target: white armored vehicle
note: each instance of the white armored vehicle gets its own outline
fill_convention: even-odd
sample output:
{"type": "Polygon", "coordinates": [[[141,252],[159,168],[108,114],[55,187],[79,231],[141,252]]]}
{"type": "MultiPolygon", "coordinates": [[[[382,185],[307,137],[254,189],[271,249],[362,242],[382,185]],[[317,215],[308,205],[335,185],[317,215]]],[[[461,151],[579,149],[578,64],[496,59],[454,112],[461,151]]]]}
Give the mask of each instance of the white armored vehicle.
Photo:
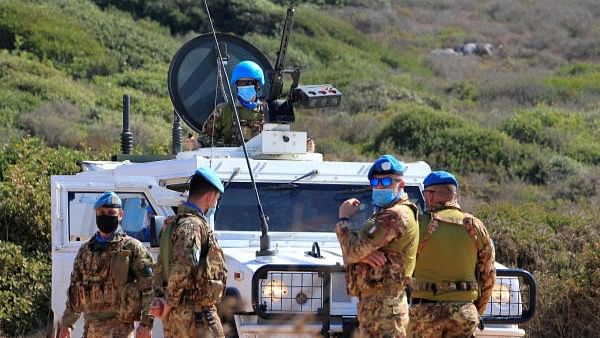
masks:
{"type": "MultiPolygon", "coordinates": [[[[125,211],[122,229],[142,240],[156,259],[159,232],[164,218],[174,214],[178,205],[185,200],[188,178],[199,167],[211,167],[216,171],[226,187],[217,211],[210,221],[225,254],[228,271],[227,291],[220,310],[224,322],[231,330],[229,335],[243,337],[349,336],[356,325],[357,299],[347,295],[341,251],[334,231],[339,203],[351,197],[356,197],[363,201],[358,219],[366,219],[372,211],[367,173],[371,162],[324,162],[321,154],[306,151],[307,133],[290,129],[293,116],[292,102],[299,102],[308,107],[337,106],[341,95],[329,86],[327,91],[319,93],[320,86],[298,86],[298,70],[287,101],[269,102],[270,112],[262,133],[237,148],[201,148],[193,151],[177,152],[180,142],[179,115],[197,132],[216,104],[234,96],[226,91],[226,73],[239,61],[248,59],[256,62],[272,77],[261,95],[274,98],[271,88],[281,88],[281,75],[288,72],[282,68],[289,31],[284,36],[275,70],[260,51],[245,41],[227,34],[201,35],[187,42],[174,57],[169,72],[169,90],[176,112],[174,124],[174,155],[164,159],[149,160],[140,156],[117,155],[113,161],[81,163],[82,172],[69,176],[53,176],[51,182],[52,204],[52,307],[56,327],[65,308],[67,288],[75,256],[80,246],[96,232],[93,203],[105,191],[115,191],[121,197],[125,211]]],[[[494,337],[521,337],[526,333],[516,325],[530,319],[535,310],[535,283],[529,273],[521,270],[509,270],[498,264],[497,284],[484,317],[485,329],[477,331],[477,336],[494,337]]],[[[431,171],[429,165],[423,162],[407,163],[405,193],[423,210],[422,181],[431,171]]],[[[122,150],[126,154],[132,138],[126,121],[122,141],[122,150]]],[[[162,337],[161,322],[155,319],[154,337],[162,337]]],[[[76,325],[74,336],[81,336],[83,323],[81,318],[76,325]]],[[[290,15],[284,26],[291,26],[290,15]]]]}

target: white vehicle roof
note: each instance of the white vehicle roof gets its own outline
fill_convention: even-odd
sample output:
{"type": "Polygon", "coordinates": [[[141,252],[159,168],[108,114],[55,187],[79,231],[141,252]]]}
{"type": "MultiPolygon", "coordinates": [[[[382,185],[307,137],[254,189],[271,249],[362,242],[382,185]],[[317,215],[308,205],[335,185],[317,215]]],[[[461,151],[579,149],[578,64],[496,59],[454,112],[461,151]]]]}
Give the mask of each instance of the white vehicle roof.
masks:
{"type": "MultiPolygon", "coordinates": [[[[211,158],[204,156],[199,152],[188,152],[180,154],[176,159],[142,163],[98,161],[86,161],[82,163],[85,171],[76,175],[83,177],[108,175],[121,177],[126,176],[152,176],[163,186],[186,183],[188,179],[198,167],[210,167],[214,169],[222,180],[227,180],[235,170],[240,170],[235,177],[235,181],[250,181],[250,177],[245,159],[237,157],[215,157],[211,158]]],[[[256,182],[266,181],[275,183],[291,181],[314,170],[319,172],[315,175],[302,180],[303,183],[368,184],[367,174],[372,162],[309,161],[256,159],[249,159],[256,182]]],[[[424,178],[430,173],[431,169],[427,163],[420,161],[407,164],[407,169],[404,175],[406,185],[421,185],[424,178]]]]}

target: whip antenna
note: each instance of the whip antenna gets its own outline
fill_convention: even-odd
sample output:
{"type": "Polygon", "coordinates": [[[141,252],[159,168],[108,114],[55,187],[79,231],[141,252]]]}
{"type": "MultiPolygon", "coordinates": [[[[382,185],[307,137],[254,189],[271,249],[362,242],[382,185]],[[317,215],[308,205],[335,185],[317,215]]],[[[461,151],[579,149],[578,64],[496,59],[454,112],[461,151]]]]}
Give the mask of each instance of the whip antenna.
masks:
{"type": "Polygon", "coordinates": [[[209,20],[210,26],[215,43],[215,49],[217,52],[218,71],[222,71],[221,75],[225,78],[227,98],[231,105],[232,105],[237,127],[242,139],[242,146],[253,189],[255,194],[261,227],[260,250],[256,252],[257,256],[265,256],[274,255],[276,251],[270,250],[270,240],[268,232],[268,227],[267,218],[260,200],[256,184],[250,163],[241,125],[237,108],[235,104],[235,99],[232,92],[228,74],[227,73],[223,59],[219,43],[213,23],[209,8],[206,0],[204,0],[207,16],[209,20]]]}

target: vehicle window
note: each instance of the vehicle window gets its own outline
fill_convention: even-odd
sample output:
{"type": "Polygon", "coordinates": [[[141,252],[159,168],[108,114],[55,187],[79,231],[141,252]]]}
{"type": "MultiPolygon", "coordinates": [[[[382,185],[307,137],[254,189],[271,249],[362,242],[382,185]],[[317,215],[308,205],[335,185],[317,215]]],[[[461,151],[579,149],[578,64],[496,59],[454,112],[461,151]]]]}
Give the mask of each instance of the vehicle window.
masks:
{"type": "MultiPolygon", "coordinates": [[[[94,204],[103,192],[69,192],[68,196],[69,200],[69,241],[83,241],[87,240],[94,235],[97,230],[95,219],[95,213],[94,204]]],[[[146,242],[150,240],[150,233],[149,226],[151,218],[157,214],[148,201],[143,193],[135,192],[137,193],[117,193],[122,201],[124,211],[124,215],[121,224],[121,228],[128,234],[142,241],[146,242]]]]}
{"type": "MultiPolygon", "coordinates": [[[[339,205],[345,200],[352,197],[358,198],[362,202],[360,212],[355,218],[359,223],[367,219],[371,215],[373,208],[371,201],[371,188],[366,185],[305,184],[287,184],[259,183],[257,185],[263,208],[268,218],[269,231],[302,232],[333,232],[335,223],[337,222],[339,205]]],[[[256,231],[260,229],[256,199],[250,183],[232,182],[227,188],[221,199],[215,218],[215,230],[256,231]]],[[[423,198],[418,187],[407,187],[406,191],[412,201],[418,204],[422,211],[423,198]]]]}

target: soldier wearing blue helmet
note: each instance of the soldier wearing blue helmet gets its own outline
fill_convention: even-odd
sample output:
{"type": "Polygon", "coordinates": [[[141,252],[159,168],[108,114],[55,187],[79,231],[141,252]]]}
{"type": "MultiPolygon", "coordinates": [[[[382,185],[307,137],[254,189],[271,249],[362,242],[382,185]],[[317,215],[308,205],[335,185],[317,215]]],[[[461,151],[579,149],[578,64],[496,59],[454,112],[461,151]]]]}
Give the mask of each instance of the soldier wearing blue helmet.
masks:
{"type": "Polygon", "coordinates": [[[208,223],[216,208],[220,196],[224,191],[224,186],[214,170],[207,168],[198,168],[191,177],[188,200],[178,207],[176,216],[165,221],[160,238],[160,251],[153,282],[156,297],[151,310],[152,314],[162,319],[164,328],[165,337],[224,337],[224,331],[216,307],[223,295],[226,281],[226,270],[224,256],[208,223]]]}
{"type": "Polygon", "coordinates": [[[240,123],[242,127],[242,134],[240,135],[234,113],[232,103],[222,103],[218,105],[215,111],[205,122],[203,126],[203,130],[198,142],[200,146],[209,146],[213,145],[228,146],[239,146],[244,142],[261,132],[265,114],[268,109],[266,103],[261,100],[259,95],[265,84],[265,79],[263,69],[256,63],[248,59],[237,64],[232,72],[230,80],[233,89],[237,94],[235,104],[239,115],[240,123]]]}
{"type": "Polygon", "coordinates": [[[95,203],[96,223],[99,230],[89,241],[82,245],[75,259],[67,296],[66,308],[62,318],[60,338],[70,337],[73,326],[83,312],[85,318],[84,337],[127,337],[133,335],[134,321],[141,321],[136,332],[136,337],[150,337],[153,320],[148,311],[152,295],[151,283],[152,277],[152,258],[141,242],[124,234],[118,226],[123,217],[122,201],[115,192],[104,192],[95,203]]]}
{"type": "Polygon", "coordinates": [[[424,179],[424,195],[427,211],[420,224],[420,232],[421,236],[414,275],[413,292],[413,305],[410,310],[409,337],[471,337],[488,302],[495,282],[494,247],[485,227],[479,219],[463,211],[457,201],[458,183],[454,175],[445,171],[434,171],[424,179]]]}
{"type": "Polygon", "coordinates": [[[404,185],[403,175],[406,167],[392,155],[384,155],[375,161],[368,172],[368,176],[372,190],[372,199],[375,209],[371,217],[356,232],[350,229],[351,217],[360,210],[361,202],[355,198],[344,201],[341,205],[338,212],[340,218],[336,226],[336,233],[342,249],[346,271],[346,280],[349,294],[359,297],[358,311],[359,337],[405,337],[409,319],[408,306],[405,288],[410,285],[415,263],[418,241],[417,207],[409,201],[403,189],[404,185]]]}

